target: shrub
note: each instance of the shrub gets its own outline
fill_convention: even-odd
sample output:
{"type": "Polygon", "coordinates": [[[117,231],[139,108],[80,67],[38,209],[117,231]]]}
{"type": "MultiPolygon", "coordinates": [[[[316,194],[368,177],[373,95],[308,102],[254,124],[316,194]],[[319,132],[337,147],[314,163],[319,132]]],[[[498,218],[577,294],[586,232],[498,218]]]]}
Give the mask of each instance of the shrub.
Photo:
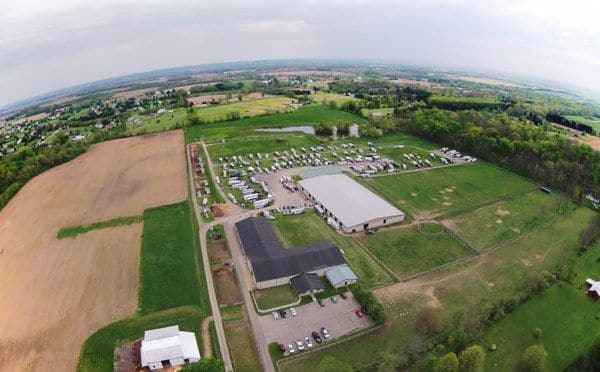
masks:
{"type": "Polygon", "coordinates": [[[181,372],[217,372],[224,371],[224,363],[221,359],[215,358],[203,358],[198,362],[190,364],[181,369],[181,372]]]}
{"type": "Polygon", "coordinates": [[[455,353],[451,352],[439,358],[434,368],[434,372],[454,372],[458,371],[459,362],[457,357],[455,353]]]}
{"type": "Polygon", "coordinates": [[[533,336],[537,339],[539,339],[542,335],[542,329],[538,328],[535,328],[533,331],[533,336]]]}
{"type": "Polygon", "coordinates": [[[546,371],[546,365],[547,353],[542,345],[532,345],[526,349],[521,358],[518,368],[519,371],[528,372],[541,372],[546,371]]]}
{"type": "Polygon", "coordinates": [[[355,285],[352,289],[355,297],[360,304],[364,307],[366,314],[370,316],[377,324],[381,324],[385,323],[387,319],[387,315],[383,306],[377,300],[372,292],[359,285],[355,285]]]}
{"type": "Polygon", "coordinates": [[[461,352],[459,359],[460,370],[466,372],[482,372],[484,367],[485,357],[485,352],[481,346],[477,345],[473,345],[461,352]]]}

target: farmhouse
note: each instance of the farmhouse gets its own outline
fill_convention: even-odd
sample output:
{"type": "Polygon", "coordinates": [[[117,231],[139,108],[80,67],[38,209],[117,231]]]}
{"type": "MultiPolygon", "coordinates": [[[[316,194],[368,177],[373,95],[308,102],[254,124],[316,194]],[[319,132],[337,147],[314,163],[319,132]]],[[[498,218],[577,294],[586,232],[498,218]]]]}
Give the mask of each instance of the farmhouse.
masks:
{"type": "Polygon", "coordinates": [[[585,283],[589,286],[588,290],[588,294],[593,297],[596,298],[600,298],[600,281],[596,281],[591,279],[592,278],[587,278],[585,283]]]}
{"type": "Polygon", "coordinates": [[[147,367],[151,370],[156,370],[170,366],[176,366],[196,362],[200,360],[200,355],[194,332],[180,332],[178,325],[173,326],[150,330],[145,331],[144,338],[141,344],[140,354],[142,367],[147,367]]]}
{"type": "Polygon", "coordinates": [[[284,248],[267,220],[261,217],[250,217],[236,223],[237,236],[243,248],[257,288],[262,289],[291,283],[298,294],[322,290],[314,276],[324,276],[326,270],[333,267],[347,264],[339,248],[331,243],[326,241],[295,248],[288,249],[284,248]]]}
{"type": "Polygon", "coordinates": [[[328,175],[322,175],[298,181],[299,186],[312,201],[329,217],[341,227],[343,231],[349,233],[398,223],[404,220],[404,213],[393,206],[360,184],[343,174],[332,174],[328,175]]]}

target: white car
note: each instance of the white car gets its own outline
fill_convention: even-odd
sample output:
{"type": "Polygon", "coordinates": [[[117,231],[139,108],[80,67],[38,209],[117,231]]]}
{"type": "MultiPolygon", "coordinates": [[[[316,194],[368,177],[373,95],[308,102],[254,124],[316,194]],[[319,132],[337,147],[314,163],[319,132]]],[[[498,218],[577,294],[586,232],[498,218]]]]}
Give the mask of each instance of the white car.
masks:
{"type": "Polygon", "coordinates": [[[313,344],[311,339],[307,337],[306,339],[305,337],[305,342],[307,347],[310,348],[314,347],[313,346],[313,344]]]}
{"type": "Polygon", "coordinates": [[[321,329],[321,333],[326,341],[327,340],[330,338],[330,335],[328,331],[325,327],[322,327],[321,329]]]}
{"type": "Polygon", "coordinates": [[[292,344],[288,344],[288,351],[290,355],[293,354],[294,354],[295,350],[292,344]]]}
{"type": "Polygon", "coordinates": [[[280,318],[279,314],[275,311],[271,313],[273,314],[272,315],[274,320],[278,320],[280,318]]]}
{"type": "Polygon", "coordinates": [[[303,343],[300,339],[296,339],[298,340],[295,340],[296,345],[299,351],[303,351],[305,348],[303,343]]]}
{"type": "Polygon", "coordinates": [[[297,312],[295,308],[293,306],[291,309],[290,307],[290,312],[292,316],[297,316],[297,312]]]}

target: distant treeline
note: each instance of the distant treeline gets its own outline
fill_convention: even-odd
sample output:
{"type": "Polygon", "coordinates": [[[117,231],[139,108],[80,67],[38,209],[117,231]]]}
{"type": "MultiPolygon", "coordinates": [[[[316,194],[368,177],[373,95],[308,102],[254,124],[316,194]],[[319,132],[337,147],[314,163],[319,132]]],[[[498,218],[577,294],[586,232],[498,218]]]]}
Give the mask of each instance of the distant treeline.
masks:
{"type": "Polygon", "coordinates": [[[562,115],[554,112],[550,112],[546,116],[547,121],[565,126],[581,131],[585,132],[589,134],[593,134],[594,130],[591,126],[572,120],[566,118],[562,115]]]}
{"type": "Polygon", "coordinates": [[[194,86],[189,89],[190,94],[209,93],[217,92],[234,91],[242,89],[244,86],[244,82],[226,81],[223,82],[213,84],[201,85],[194,86]]]}
{"type": "Polygon", "coordinates": [[[592,191],[595,195],[600,195],[600,152],[596,152],[587,146],[574,144],[567,139],[556,136],[551,136],[542,128],[529,125],[522,121],[511,117],[505,112],[497,113],[470,110],[454,112],[436,109],[421,109],[401,115],[398,120],[400,129],[462,151],[469,154],[510,169],[524,176],[535,180],[545,185],[568,193],[577,199],[582,199],[584,192],[592,191]]]}
{"type": "Polygon", "coordinates": [[[502,101],[496,98],[465,97],[449,96],[431,96],[428,100],[428,106],[452,111],[465,110],[494,110],[505,109],[511,106],[509,102],[502,101]]]}

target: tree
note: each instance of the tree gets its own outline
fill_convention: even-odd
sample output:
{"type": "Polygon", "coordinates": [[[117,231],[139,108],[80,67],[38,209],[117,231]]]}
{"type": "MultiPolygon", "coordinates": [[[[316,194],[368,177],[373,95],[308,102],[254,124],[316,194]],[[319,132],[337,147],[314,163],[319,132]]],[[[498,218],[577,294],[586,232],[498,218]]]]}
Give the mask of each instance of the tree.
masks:
{"type": "Polygon", "coordinates": [[[484,367],[485,356],[485,352],[481,346],[477,345],[473,345],[461,352],[459,359],[460,370],[466,372],[482,372],[484,367]]]}
{"type": "Polygon", "coordinates": [[[417,317],[415,324],[417,328],[417,331],[427,336],[431,336],[437,334],[441,329],[441,322],[438,315],[430,308],[424,308],[417,317]]]}
{"type": "Polygon", "coordinates": [[[320,372],[352,372],[353,368],[350,365],[331,356],[327,356],[320,362],[318,368],[320,372]]]}
{"type": "Polygon", "coordinates": [[[532,345],[526,349],[521,358],[519,365],[519,370],[525,372],[541,372],[546,371],[546,365],[547,353],[545,349],[542,345],[532,345]]]}
{"type": "Polygon", "coordinates": [[[398,355],[393,354],[387,351],[379,353],[379,358],[380,360],[377,369],[378,372],[384,372],[391,371],[395,370],[398,364],[399,364],[399,360],[398,355]]]}
{"type": "Polygon", "coordinates": [[[434,371],[437,372],[454,372],[458,371],[459,362],[457,357],[455,353],[451,352],[439,358],[435,366],[434,371]]]}
{"type": "Polygon", "coordinates": [[[204,358],[197,362],[189,364],[180,370],[183,372],[219,372],[224,370],[224,363],[221,359],[215,358],[204,358]]]}

